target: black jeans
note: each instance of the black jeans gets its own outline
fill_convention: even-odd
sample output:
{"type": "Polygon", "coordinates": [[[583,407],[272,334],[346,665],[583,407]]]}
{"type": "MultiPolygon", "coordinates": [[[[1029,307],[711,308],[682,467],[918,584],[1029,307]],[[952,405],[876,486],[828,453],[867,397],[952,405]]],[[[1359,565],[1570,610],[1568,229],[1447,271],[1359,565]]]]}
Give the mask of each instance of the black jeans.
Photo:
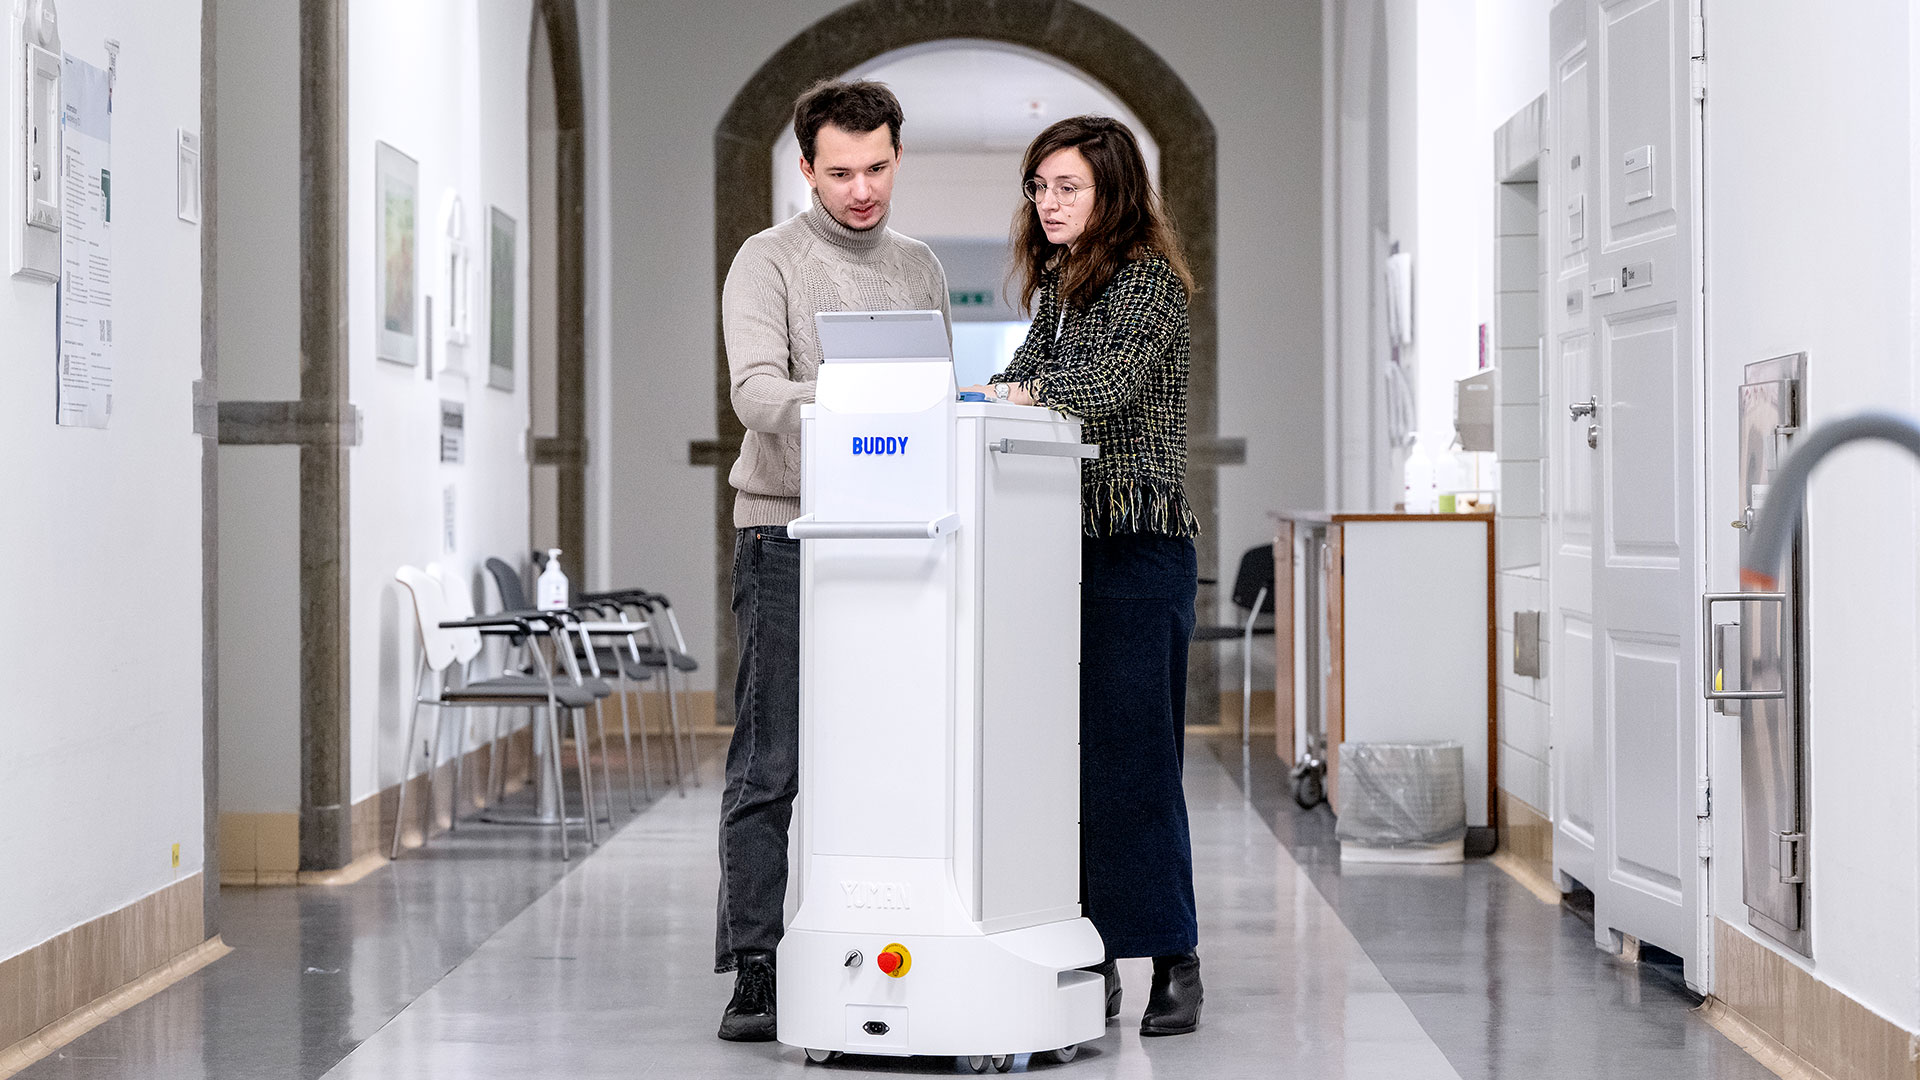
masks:
{"type": "Polygon", "coordinates": [[[737,952],[774,950],[783,934],[783,908],[788,876],[788,834],[798,779],[799,633],[799,542],[788,538],[783,525],[738,530],[734,552],[731,607],[736,623],[739,657],[735,691],[735,727],[728,753],[719,835],[721,879],[717,906],[715,972],[733,970],[737,952]]]}
{"type": "Polygon", "coordinates": [[[1188,650],[1195,623],[1196,555],[1191,539],[1137,535],[1083,540],[1081,694],[1081,796],[1085,911],[1102,937],[1109,958],[1170,955],[1191,952],[1198,943],[1191,846],[1182,779],[1188,650]]]}

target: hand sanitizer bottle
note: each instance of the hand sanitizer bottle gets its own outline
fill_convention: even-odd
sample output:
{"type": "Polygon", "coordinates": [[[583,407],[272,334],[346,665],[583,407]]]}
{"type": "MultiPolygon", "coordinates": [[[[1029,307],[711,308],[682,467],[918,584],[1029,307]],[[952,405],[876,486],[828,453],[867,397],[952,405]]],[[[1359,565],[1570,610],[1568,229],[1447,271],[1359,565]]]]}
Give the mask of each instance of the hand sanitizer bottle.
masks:
{"type": "Polygon", "coordinates": [[[545,568],[537,580],[538,607],[544,611],[568,608],[569,592],[568,579],[561,569],[559,559],[561,549],[548,549],[548,557],[545,568]]]}

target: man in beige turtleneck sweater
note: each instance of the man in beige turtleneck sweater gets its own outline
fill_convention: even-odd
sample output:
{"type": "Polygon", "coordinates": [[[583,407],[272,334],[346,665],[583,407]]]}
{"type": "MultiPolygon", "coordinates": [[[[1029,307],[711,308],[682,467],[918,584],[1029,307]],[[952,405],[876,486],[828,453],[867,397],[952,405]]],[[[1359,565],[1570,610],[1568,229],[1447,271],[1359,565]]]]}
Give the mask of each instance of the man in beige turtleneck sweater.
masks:
{"type": "Polygon", "coordinates": [[[927,246],[886,228],[894,179],[901,160],[901,107],[885,85],[864,81],[819,83],[796,101],[794,125],[802,153],[800,168],[814,192],[810,209],[747,240],[735,257],[723,289],[722,310],[732,404],[747,431],[729,480],[736,491],[732,607],[740,640],[734,735],[729,749],[720,828],[721,883],[717,915],[716,972],[737,971],[735,989],[718,1034],[733,1041],[767,1041],[776,1037],[773,952],[782,934],[788,832],[798,772],[799,543],[786,537],[786,524],[800,514],[800,409],[813,400],[821,353],[813,317],[820,311],[949,309],[944,271],[927,246]]]}

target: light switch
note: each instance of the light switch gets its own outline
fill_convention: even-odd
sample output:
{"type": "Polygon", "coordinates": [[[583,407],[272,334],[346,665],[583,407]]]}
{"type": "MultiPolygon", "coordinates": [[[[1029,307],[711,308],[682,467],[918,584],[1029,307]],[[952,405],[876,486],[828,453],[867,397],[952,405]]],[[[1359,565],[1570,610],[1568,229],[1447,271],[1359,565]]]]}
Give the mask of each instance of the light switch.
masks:
{"type": "Polygon", "coordinates": [[[1626,203],[1632,203],[1652,198],[1655,192],[1654,148],[1649,144],[1627,152],[1622,158],[1622,180],[1626,203]]]}

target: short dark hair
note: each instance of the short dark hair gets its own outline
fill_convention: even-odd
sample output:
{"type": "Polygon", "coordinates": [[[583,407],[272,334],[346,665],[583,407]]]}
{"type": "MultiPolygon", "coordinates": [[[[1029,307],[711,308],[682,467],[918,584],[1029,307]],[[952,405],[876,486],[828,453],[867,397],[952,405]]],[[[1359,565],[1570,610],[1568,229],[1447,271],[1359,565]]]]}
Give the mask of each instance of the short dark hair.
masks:
{"type": "Polygon", "coordinates": [[[814,160],[817,133],[823,125],[830,124],[850,133],[863,134],[876,130],[884,124],[889,128],[893,150],[900,150],[900,131],[904,117],[899,101],[885,84],[869,80],[847,81],[827,79],[816,83],[799,96],[794,107],[794,130],[804,159],[810,163],[814,160]]]}

